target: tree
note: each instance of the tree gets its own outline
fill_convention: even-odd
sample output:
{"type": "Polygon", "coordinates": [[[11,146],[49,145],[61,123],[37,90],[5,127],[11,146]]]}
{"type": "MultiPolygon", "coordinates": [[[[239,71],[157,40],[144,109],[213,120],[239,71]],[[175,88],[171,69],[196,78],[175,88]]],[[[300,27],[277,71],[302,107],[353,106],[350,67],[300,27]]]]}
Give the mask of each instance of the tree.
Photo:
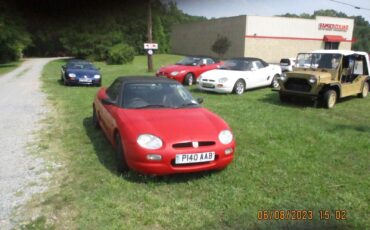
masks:
{"type": "Polygon", "coordinates": [[[164,29],[161,18],[159,16],[155,16],[157,17],[154,17],[153,30],[153,37],[155,42],[159,44],[159,47],[158,52],[161,53],[165,53],[169,52],[169,42],[164,29]]]}
{"type": "Polygon", "coordinates": [[[225,36],[218,36],[218,37],[215,41],[211,47],[212,51],[217,54],[218,54],[221,59],[228,50],[230,48],[231,44],[230,40],[225,36]]]}
{"type": "Polygon", "coordinates": [[[30,37],[28,33],[23,26],[24,22],[21,20],[19,16],[13,13],[10,13],[12,9],[7,5],[0,3],[0,11],[5,13],[0,15],[0,63],[18,60],[20,58],[21,58],[24,50],[31,42],[30,37]]]}

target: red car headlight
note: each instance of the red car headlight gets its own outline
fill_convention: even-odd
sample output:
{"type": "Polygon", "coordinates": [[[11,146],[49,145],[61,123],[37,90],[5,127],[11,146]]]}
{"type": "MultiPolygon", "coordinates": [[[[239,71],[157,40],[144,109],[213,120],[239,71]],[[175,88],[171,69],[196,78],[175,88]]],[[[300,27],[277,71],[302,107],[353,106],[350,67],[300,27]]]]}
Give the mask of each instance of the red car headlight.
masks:
{"type": "Polygon", "coordinates": [[[233,135],[232,135],[231,131],[227,130],[224,130],[220,132],[218,137],[220,142],[225,145],[226,145],[231,143],[233,139],[233,135]]]}
{"type": "Polygon", "coordinates": [[[163,142],[162,141],[159,137],[149,134],[142,134],[137,138],[137,142],[141,147],[146,149],[155,150],[160,148],[163,146],[163,142]]]}

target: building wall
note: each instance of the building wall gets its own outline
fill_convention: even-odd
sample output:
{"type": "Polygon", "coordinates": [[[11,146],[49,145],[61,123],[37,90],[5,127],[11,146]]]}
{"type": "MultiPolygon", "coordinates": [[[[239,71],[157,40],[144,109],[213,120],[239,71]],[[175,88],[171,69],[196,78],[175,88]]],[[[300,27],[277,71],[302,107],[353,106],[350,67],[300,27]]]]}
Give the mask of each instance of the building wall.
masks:
{"type": "Polygon", "coordinates": [[[306,52],[323,48],[321,41],[295,41],[289,40],[267,39],[262,39],[264,38],[259,39],[247,38],[245,41],[246,47],[244,56],[249,57],[255,57],[260,58],[270,63],[279,63],[281,58],[285,58],[296,57],[297,53],[302,52],[306,52]]]}
{"type": "Polygon", "coordinates": [[[331,35],[339,36],[343,37],[345,41],[340,42],[339,49],[350,50],[354,25],[354,20],[345,18],[327,17],[318,16],[314,19],[305,19],[281,17],[241,16],[224,18],[180,25],[176,25],[172,28],[171,43],[173,53],[185,55],[203,55],[216,57],[218,55],[211,51],[211,47],[218,36],[227,36],[231,42],[231,46],[223,58],[247,56],[254,57],[258,57],[272,63],[278,63],[281,58],[295,57],[297,53],[321,49],[325,48],[324,36],[331,35]],[[319,24],[345,25],[346,29],[321,28],[319,24]]]}
{"type": "Polygon", "coordinates": [[[231,41],[231,45],[224,57],[225,58],[244,56],[244,37],[246,33],[245,29],[246,20],[246,16],[238,16],[236,17],[216,19],[200,22],[177,25],[172,28],[171,41],[172,52],[176,54],[187,55],[202,55],[214,57],[219,56],[211,50],[211,47],[215,41],[219,36],[225,36],[231,41]]]}
{"type": "Polygon", "coordinates": [[[245,43],[245,51],[244,56],[250,56],[262,58],[268,62],[278,63],[281,58],[295,57],[300,52],[305,52],[320,49],[324,49],[325,45],[323,39],[325,35],[333,35],[342,36],[346,41],[340,42],[339,49],[343,49],[350,50],[354,23],[353,19],[326,17],[316,17],[316,19],[305,19],[281,17],[273,17],[247,16],[245,43]],[[319,27],[320,23],[346,25],[348,25],[348,29],[344,31],[336,30],[324,30],[319,27]]]}

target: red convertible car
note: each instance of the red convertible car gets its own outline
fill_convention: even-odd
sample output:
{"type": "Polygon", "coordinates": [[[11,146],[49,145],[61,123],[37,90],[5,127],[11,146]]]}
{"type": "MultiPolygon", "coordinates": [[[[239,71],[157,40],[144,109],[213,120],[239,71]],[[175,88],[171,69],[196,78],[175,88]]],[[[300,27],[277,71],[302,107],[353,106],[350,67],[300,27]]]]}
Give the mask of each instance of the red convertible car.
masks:
{"type": "Polygon", "coordinates": [[[167,67],[162,67],[157,71],[156,76],[159,77],[166,77],[177,81],[185,85],[191,85],[196,83],[196,79],[204,72],[218,68],[220,66],[220,62],[208,57],[186,57],[174,65],[166,66],[167,67]]]}
{"type": "Polygon", "coordinates": [[[219,116],[200,106],[202,99],[194,100],[186,88],[177,82],[166,78],[148,77],[120,77],[115,80],[109,88],[101,88],[98,92],[93,104],[93,122],[96,127],[101,127],[107,138],[116,149],[118,171],[125,171],[131,169],[144,174],[162,175],[169,174],[195,172],[207,170],[220,170],[226,167],[233,159],[235,148],[235,141],[230,128],[219,116]]]}

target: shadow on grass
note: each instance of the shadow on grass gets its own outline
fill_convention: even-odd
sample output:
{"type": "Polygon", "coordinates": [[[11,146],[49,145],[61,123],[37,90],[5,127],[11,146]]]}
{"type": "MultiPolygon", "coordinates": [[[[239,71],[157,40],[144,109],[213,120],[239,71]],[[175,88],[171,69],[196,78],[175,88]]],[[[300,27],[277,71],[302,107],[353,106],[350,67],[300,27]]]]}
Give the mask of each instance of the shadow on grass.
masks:
{"type": "Polygon", "coordinates": [[[105,137],[101,129],[97,129],[93,126],[92,121],[92,117],[87,117],[83,119],[83,125],[85,129],[86,134],[89,138],[94,147],[95,154],[96,154],[101,164],[113,174],[119,176],[128,181],[136,183],[165,183],[169,184],[176,183],[186,183],[190,181],[209,177],[215,174],[221,173],[218,171],[209,171],[194,173],[178,174],[163,176],[142,175],[131,170],[129,172],[123,173],[118,172],[116,168],[115,151],[113,147],[105,137]]]}
{"type": "Polygon", "coordinates": [[[60,85],[66,87],[70,87],[74,88],[75,86],[75,88],[84,87],[94,87],[92,88],[96,87],[95,88],[101,87],[97,85],[85,84],[79,84],[77,83],[65,85],[63,81],[64,80],[58,79],[57,82],[60,85]]]}
{"type": "Polygon", "coordinates": [[[0,68],[17,67],[15,66],[17,66],[17,63],[3,63],[5,64],[0,64],[0,68]]]}
{"type": "MultiPolygon", "coordinates": [[[[275,105],[279,105],[289,107],[304,107],[319,108],[324,109],[324,105],[320,99],[315,107],[315,103],[311,100],[303,97],[292,97],[286,102],[281,102],[279,98],[279,94],[277,91],[276,93],[272,92],[267,94],[266,94],[264,98],[260,99],[261,102],[267,103],[275,105]]],[[[340,98],[337,100],[337,104],[346,103],[348,103],[357,98],[357,96],[348,96],[350,97],[340,98]]]]}
{"type": "MultiPolygon", "coordinates": [[[[280,101],[278,92],[271,92],[267,94],[262,98],[258,100],[262,102],[274,105],[276,105],[288,107],[315,107],[314,104],[314,102],[310,100],[302,98],[297,98],[293,97],[287,102],[282,102],[280,101]]],[[[320,108],[321,106],[319,105],[318,107],[320,108]]]]}
{"type": "MultiPolygon", "coordinates": [[[[240,96],[242,95],[237,95],[234,93],[233,92],[229,93],[221,93],[210,91],[203,90],[199,89],[196,85],[188,87],[187,88],[190,92],[201,93],[213,95],[229,95],[240,96]]],[[[252,92],[260,90],[266,88],[265,85],[264,87],[260,87],[249,89],[244,92],[244,94],[248,94],[248,92],[252,92]]]]}
{"type": "Polygon", "coordinates": [[[337,125],[332,129],[330,129],[334,132],[338,131],[339,130],[346,130],[344,129],[349,130],[347,129],[354,130],[360,132],[366,132],[370,133],[370,126],[366,125],[337,125]]]}

